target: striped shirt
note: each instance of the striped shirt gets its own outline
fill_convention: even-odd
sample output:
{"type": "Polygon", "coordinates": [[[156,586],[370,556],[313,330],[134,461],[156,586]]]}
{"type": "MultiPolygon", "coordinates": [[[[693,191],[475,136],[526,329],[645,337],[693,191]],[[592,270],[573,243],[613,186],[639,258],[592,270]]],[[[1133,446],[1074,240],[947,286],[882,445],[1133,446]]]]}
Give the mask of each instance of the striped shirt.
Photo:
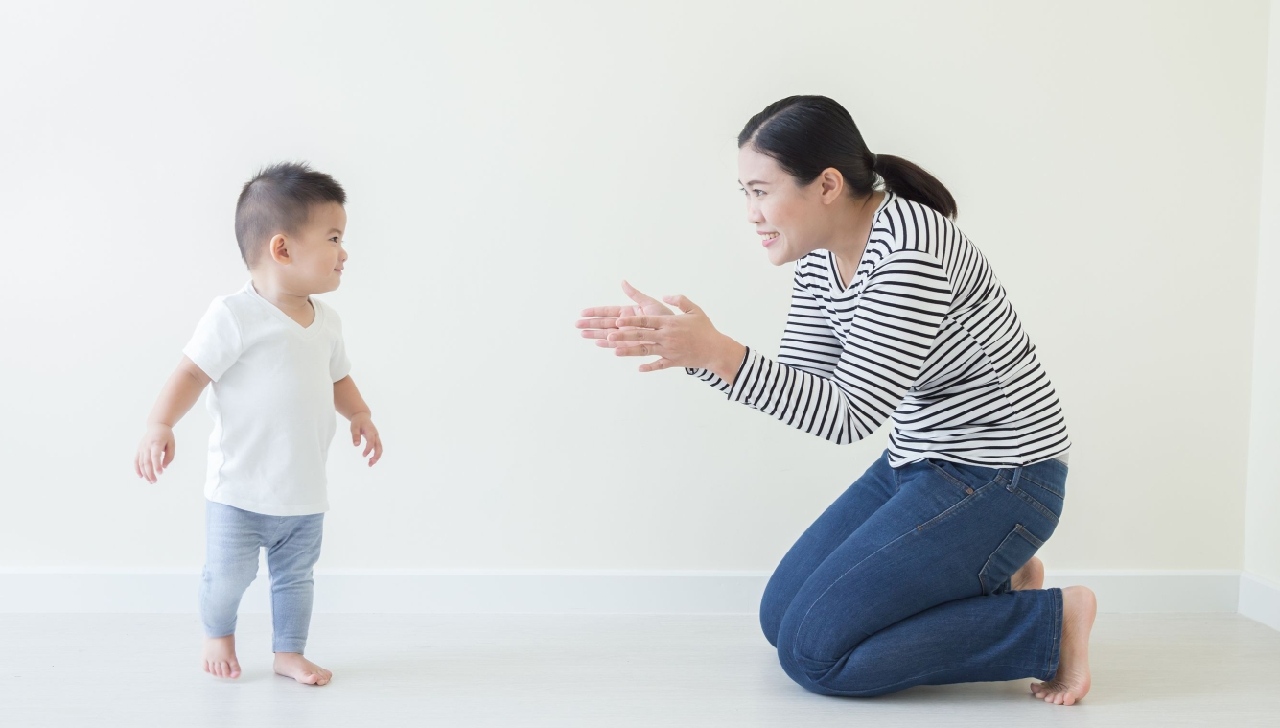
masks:
{"type": "Polygon", "coordinates": [[[985,257],[947,217],[926,206],[888,193],[877,210],[868,244],[849,287],[843,285],[832,252],[818,249],[796,263],[792,302],[776,361],[749,348],[732,386],[706,369],[687,371],[727,394],[730,400],[746,404],[798,429],[842,445],[867,437],[892,416],[889,455],[893,467],[929,458],[990,467],[1020,466],[1066,455],[1070,445],[1059,400],[1003,288],[985,257]]]}

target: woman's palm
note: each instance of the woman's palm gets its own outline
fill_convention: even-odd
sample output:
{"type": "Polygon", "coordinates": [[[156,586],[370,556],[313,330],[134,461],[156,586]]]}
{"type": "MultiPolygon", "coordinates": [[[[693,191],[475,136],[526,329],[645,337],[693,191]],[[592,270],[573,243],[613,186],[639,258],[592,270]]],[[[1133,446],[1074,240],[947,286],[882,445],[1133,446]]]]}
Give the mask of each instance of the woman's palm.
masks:
{"type": "Polygon", "coordinates": [[[578,321],[577,327],[582,330],[583,338],[595,339],[599,345],[613,348],[613,342],[607,342],[608,332],[620,330],[616,323],[617,319],[623,317],[650,316],[674,316],[674,312],[660,301],[639,291],[624,281],[623,286],[624,292],[635,304],[628,306],[606,306],[587,309],[582,312],[583,318],[578,321]]]}

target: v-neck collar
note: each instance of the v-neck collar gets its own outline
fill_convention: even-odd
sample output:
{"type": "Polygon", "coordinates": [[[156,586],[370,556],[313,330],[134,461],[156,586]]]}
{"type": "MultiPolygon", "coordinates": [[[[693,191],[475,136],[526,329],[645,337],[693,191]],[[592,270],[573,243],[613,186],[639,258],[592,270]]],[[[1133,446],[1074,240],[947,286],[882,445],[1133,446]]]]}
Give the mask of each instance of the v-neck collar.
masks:
{"type": "Polygon", "coordinates": [[[854,269],[849,286],[844,285],[834,251],[827,250],[828,274],[828,282],[834,295],[844,296],[852,290],[864,263],[872,240],[875,235],[879,218],[895,195],[891,192],[886,191],[884,197],[873,215],[872,223],[862,252],[858,262],[854,269]]]}
{"type": "Polygon", "coordinates": [[[287,314],[274,304],[261,296],[254,286],[251,279],[246,284],[243,290],[252,298],[258,300],[274,316],[281,321],[292,331],[299,334],[310,335],[319,330],[323,315],[323,309],[308,297],[308,301],[313,307],[313,320],[310,325],[305,327],[287,314]]]}

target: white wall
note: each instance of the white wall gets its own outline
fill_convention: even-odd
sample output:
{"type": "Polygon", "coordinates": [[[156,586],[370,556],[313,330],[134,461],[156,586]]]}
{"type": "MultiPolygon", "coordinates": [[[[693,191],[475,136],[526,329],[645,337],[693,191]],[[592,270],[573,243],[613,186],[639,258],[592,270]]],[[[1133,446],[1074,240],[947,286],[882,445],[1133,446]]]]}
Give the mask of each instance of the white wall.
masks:
{"type": "Polygon", "coordinates": [[[810,2],[738,2],[353,4],[7,3],[0,36],[0,215],[7,243],[0,273],[0,371],[6,414],[0,421],[0,569],[195,569],[203,558],[200,481],[208,419],[199,409],[178,427],[178,463],[155,487],[134,479],[129,462],[150,404],[209,298],[238,288],[244,277],[231,231],[237,188],[262,163],[306,158],[348,187],[350,263],[343,288],[328,299],[343,313],[355,370],[389,446],[385,461],[370,472],[340,440],[331,458],[332,500],[323,566],[330,568],[769,570],[801,530],[877,455],[884,438],[843,449],[800,435],[673,372],[643,376],[578,340],[570,324],[581,306],[616,302],[622,276],[655,293],[685,292],[737,339],[773,352],[786,307],[790,271],[769,267],[745,221],[735,178],[734,135],[753,112],[789,93],[827,93],[849,106],[874,151],[900,154],[933,170],[960,200],[960,224],[994,261],[1061,392],[1076,444],[1066,520],[1044,554],[1055,569],[1240,569],[1249,394],[1267,4],[1254,2],[810,2]]]}
{"type": "Polygon", "coordinates": [[[1270,23],[1270,48],[1266,89],[1266,118],[1262,173],[1260,239],[1258,259],[1253,362],[1251,422],[1245,524],[1245,571],[1280,586],[1280,459],[1280,372],[1280,310],[1280,2],[1272,0],[1270,23]]]}

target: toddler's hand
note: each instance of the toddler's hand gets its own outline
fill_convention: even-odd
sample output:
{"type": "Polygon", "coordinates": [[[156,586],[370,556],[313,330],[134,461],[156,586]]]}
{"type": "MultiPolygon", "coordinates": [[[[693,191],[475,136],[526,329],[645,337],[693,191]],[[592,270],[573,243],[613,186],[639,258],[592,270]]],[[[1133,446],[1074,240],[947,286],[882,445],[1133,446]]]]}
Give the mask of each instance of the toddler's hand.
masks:
{"type": "Polygon", "coordinates": [[[139,444],[135,460],[135,471],[137,475],[151,483],[155,483],[164,470],[174,460],[176,443],[172,428],[162,424],[154,423],[148,425],[139,444]]]}
{"type": "Polygon", "coordinates": [[[382,454],[383,446],[377,428],[373,425],[370,413],[361,413],[353,417],[351,421],[351,432],[354,445],[359,446],[362,436],[367,444],[361,457],[369,457],[373,453],[368,463],[370,467],[377,463],[382,454]]]}

